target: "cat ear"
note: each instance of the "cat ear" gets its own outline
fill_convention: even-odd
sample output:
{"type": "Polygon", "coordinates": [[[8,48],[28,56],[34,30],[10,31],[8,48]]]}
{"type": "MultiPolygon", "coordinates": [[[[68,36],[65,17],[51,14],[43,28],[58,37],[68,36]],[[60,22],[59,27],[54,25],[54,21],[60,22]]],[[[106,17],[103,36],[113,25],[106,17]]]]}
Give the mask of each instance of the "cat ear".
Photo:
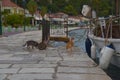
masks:
{"type": "Polygon", "coordinates": [[[74,37],[70,38],[73,40],[74,40],[74,37]]]}
{"type": "Polygon", "coordinates": [[[70,37],[70,40],[74,40],[74,37],[70,37]]]}

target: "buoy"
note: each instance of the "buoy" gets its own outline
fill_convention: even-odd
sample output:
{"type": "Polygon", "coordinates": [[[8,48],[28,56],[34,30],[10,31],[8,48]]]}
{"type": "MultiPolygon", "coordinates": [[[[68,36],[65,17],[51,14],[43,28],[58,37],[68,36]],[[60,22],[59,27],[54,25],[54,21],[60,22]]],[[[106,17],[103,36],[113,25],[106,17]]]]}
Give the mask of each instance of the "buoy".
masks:
{"type": "Polygon", "coordinates": [[[109,65],[111,59],[114,53],[115,49],[113,45],[112,46],[112,42],[111,44],[105,47],[103,47],[103,48],[100,54],[101,54],[99,66],[103,69],[107,69],[109,65]]]}
{"type": "Polygon", "coordinates": [[[106,47],[105,45],[102,49],[101,49],[99,58],[101,58],[102,54],[103,54],[106,47]]]}
{"type": "Polygon", "coordinates": [[[91,57],[91,48],[92,44],[91,40],[87,37],[85,43],[85,45],[86,51],[89,57],[91,57]]]}
{"type": "Polygon", "coordinates": [[[91,58],[94,59],[96,58],[96,47],[94,43],[91,47],[91,58]]]}

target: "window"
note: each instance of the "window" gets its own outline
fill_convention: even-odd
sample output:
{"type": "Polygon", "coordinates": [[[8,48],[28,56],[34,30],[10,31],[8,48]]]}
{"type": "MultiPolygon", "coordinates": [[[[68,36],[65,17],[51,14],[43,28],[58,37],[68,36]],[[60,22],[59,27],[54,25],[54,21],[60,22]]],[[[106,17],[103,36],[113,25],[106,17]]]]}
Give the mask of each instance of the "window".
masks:
{"type": "Polygon", "coordinates": [[[9,14],[10,13],[10,9],[4,9],[4,13],[9,14]]]}

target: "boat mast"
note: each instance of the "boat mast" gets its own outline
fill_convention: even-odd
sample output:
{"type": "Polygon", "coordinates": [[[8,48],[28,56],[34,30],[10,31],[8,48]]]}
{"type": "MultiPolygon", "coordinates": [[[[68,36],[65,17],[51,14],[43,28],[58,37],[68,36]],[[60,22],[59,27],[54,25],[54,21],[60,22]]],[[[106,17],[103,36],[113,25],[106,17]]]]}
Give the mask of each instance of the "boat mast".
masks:
{"type": "MultiPolygon", "coordinates": [[[[116,16],[120,17],[120,0],[115,0],[115,4],[116,16]]],[[[120,19],[118,19],[118,28],[120,32],[120,19]]],[[[119,36],[120,36],[120,35],[119,34],[119,36]]]]}
{"type": "Polygon", "coordinates": [[[118,0],[115,0],[115,13],[117,17],[118,14],[118,0]]]}
{"type": "Polygon", "coordinates": [[[119,8],[119,3],[120,1],[119,0],[115,0],[115,9],[116,11],[115,12],[116,16],[119,16],[120,11],[119,8]]]}

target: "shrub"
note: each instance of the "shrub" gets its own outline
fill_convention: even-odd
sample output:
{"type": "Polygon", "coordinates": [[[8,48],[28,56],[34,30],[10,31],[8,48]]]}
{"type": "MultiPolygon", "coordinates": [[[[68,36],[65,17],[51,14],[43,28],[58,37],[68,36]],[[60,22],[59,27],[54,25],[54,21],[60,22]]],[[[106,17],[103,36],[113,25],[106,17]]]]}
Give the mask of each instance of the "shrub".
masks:
{"type": "Polygon", "coordinates": [[[11,26],[17,28],[22,25],[23,25],[24,17],[25,16],[17,14],[13,14],[11,15],[7,15],[6,18],[6,24],[11,26]]]}

